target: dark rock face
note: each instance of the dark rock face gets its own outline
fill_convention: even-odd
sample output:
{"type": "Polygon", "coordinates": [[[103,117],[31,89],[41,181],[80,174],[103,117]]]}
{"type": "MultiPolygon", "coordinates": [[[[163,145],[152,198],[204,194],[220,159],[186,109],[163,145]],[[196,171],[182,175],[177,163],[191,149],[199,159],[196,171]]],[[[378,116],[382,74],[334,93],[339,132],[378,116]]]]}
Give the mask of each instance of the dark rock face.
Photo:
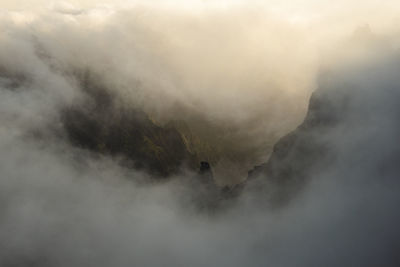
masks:
{"type": "Polygon", "coordinates": [[[267,179],[268,187],[273,187],[274,194],[271,199],[274,201],[285,201],[295,190],[299,190],[305,183],[307,179],[307,175],[315,169],[321,168],[331,157],[327,143],[323,142],[323,139],[315,137],[328,132],[337,124],[338,114],[336,107],[332,107],[322,94],[315,92],[310,99],[309,110],[304,121],[297,129],[280,139],[275,145],[270,158],[267,163],[257,166],[249,172],[248,179],[248,183],[259,178],[267,179]]]}
{"type": "Polygon", "coordinates": [[[398,69],[398,59],[388,57],[364,66],[359,66],[351,72],[345,70],[340,72],[325,72],[320,75],[319,88],[310,98],[309,109],[304,121],[298,128],[281,139],[275,146],[268,162],[255,168],[249,172],[246,188],[250,188],[268,192],[268,196],[279,203],[284,203],[296,194],[312,178],[331,177],[328,179],[347,179],[346,182],[358,179],[369,179],[373,181],[384,176],[393,178],[398,176],[398,162],[400,151],[398,139],[400,128],[398,121],[400,92],[399,87],[399,77],[395,74],[394,70],[398,69]]]}
{"type": "Polygon", "coordinates": [[[135,168],[145,170],[156,176],[165,177],[179,172],[180,168],[185,166],[195,170],[198,168],[193,156],[187,149],[178,131],[171,127],[161,127],[153,123],[146,114],[138,110],[124,106],[105,88],[98,84],[92,79],[85,77],[82,83],[82,87],[87,96],[85,100],[78,105],[66,107],[62,113],[62,120],[64,128],[71,143],[82,148],[95,152],[107,155],[122,157],[125,163],[135,168]]]}
{"type": "MultiPolygon", "coordinates": [[[[309,103],[309,109],[302,124],[296,129],[279,140],[275,145],[272,153],[267,163],[255,167],[253,170],[249,171],[247,184],[251,183],[255,184],[259,187],[269,187],[271,192],[270,197],[273,202],[282,203],[286,202],[290,197],[301,189],[306,183],[310,175],[327,168],[334,161],[337,154],[333,152],[336,146],[335,142],[332,138],[333,132],[344,125],[350,119],[352,112],[359,112],[351,109],[357,108],[357,104],[353,101],[357,98],[358,90],[349,90],[349,84],[341,84],[342,88],[332,87],[331,80],[335,78],[329,74],[320,76],[320,88],[312,94],[309,103]],[[260,177],[266,185],[260,186],[260,177]]],[[[338,83],[334,83],[336,87],[338,83]]]]}
{"type": "Polygon", "coordinates": [[[87,97],[78,104],[66,107],[62,110],[62,124],[69,140],[73,145],[92,152],[119,158],[124,166],[143,170],[150,173],[152,177],[165,178],[178,173],[183,170],[190,170],[189,174],[183,177],[190,177],[186,182],[190,191],[187,195],[186,201],[190,202],[202,212],[212,213],[226,206],[225,200],[232,197],[230,192],[220,188],[215,182],[211,164],[207,161],[199,161],[199,155],[189,150],[182,134],[171,124],[162,127],[157,125],[142,111],[125,106],[110,92],[93,78],[83,77],[81,86],[87,97]]]}

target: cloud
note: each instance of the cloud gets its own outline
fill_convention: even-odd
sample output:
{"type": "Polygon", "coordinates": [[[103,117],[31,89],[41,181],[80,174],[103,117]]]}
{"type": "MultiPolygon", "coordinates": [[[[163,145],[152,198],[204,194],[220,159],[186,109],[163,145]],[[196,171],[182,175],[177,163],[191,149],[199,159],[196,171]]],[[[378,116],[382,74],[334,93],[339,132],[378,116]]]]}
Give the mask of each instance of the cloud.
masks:
{"type": "Polygon", "coordinates": [[[353,23],[333,29],[329,38],[330,32],[306,30],[285,19],[268,16],[272,11],[233,8],[204,10],[198,13],[176,8],[151,8],[141,5],[132,9],[94,8],[77,16],[42,10],[23,19],[26,13],[5,12],[2,16],[0,48],[0,263],[5,266],[166,266],[335,266],[350,265],[373,266],[398,266],[399,217],[396,204],[399,200],[396,164],[400,155],[397,146],[398,128],[398,40],[374,20],[368,23],[377,38],[345,41],[336,36],[354,31],[353,23]],[[339,123],[329,133],[315,137],[327,142],[335,160],[309,174],[309,183],[288,205],[279,209],[271,209],[266,197],[249,189],[229,208],[213,214],[199,212],[191,195],[198,189],[190,172],[160,183],[148,183],[148,174],[121,166],[116,159],[99,156],[72,146],[66,141],[59,116],[61,108],[85,99],[76,76],[87,70],[97,74],[100,82],[118,95],[124,103],[141,108],[161,124],[177,119],[192,123],[193,131],[210,142],[221,142],[228,162],[222,168],[236,162],[246,166],[265,160],[272,144],[281,136],[296,126],[304,116],[309,95],[315,87],[327,91],[325,98],[332,102],[350,99],[339,123]],[[317,62],[323,62],[323,72],[317,62]]]}
{"type": "Polygon", "coordinates": [[[73,15],[79,15],[83,13],[85,11],[67,2],[55,2],[57,3],[53,3],[52,8],[53,10],[62,14],[73,15]]]}
{"type": "MultiPolygon", "coordinates": [[[[20,47],[21,51],[69,83],[73,83],[74,73],[89,71],[100,77],[105,86],[116,93],[125,103],[142,109],[161,125],[176,121],[186,123],[193,134],[214,147],[216,171],[222,185],[243,179],[248,168],[257,163],[264,161],[273,142],[300,122],[306,109],[307,99],[313,88],[314,76],[316,72],[316,54],[303,31],[277,18],[265,17],[263,12],[252,9],[241,10],[236,8],[204,10],[201,16],[191,11],[159,7],[139,6],[127,9],[95,7],[78,16],[65,15],[47,10],[38,12],[32,19],[19,26],[14,15],[3,18],[9,25],[5,30],[13,33],[12,41],[24,43],[25,48],[20,47]],[[216,163],[220,161],[237,166],[241,174],[234,178],[222,172],[216,163]],[[211,134],[203,129],[211,129],[211,134]]],[[[13,51],[18,53],[18,46],[13,51]]]]}

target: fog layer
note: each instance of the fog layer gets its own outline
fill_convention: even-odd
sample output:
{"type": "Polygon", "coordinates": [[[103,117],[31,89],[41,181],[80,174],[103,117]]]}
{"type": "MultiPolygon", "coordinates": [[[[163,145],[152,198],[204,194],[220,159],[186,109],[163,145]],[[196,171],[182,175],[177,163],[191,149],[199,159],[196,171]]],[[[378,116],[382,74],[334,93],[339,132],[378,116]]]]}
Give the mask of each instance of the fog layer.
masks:
{"type": "MultiPolygon", "coordinates": [[[[395,4],[388,4],[387,18],[371,15],[361,24],[356,11],[353,20],[343,19],[334,28],[323,18],[320,26],[308,16],[305,22],[294,16],[277,16],[282,13],[264,5],[259,8],[254,4],[226,7],[179,8],[173,5],[152,5],[79,7],[63,4],[23,10],[4,9],[0,17],[0,265],[5,266],[349,266],[399,266],[398,166],[400,151],[398,144],[399,86],[400,79],[398,73],[400,59],[394,12],[395,4]],[[195,174],[185,171],[165,182],[149,183],[149,174],[121,166],[116,158],[98,155],[71,145],[67,140],[60,117],[62,108],[79,102],[86,97],[79,82],[80,75],[87,72],[94,73],[101,83],[119,97],[121,103],[144,110],[159,126],[182,120],[202,140],[210,145],[220,184],[243,180],[251,166],[267,160],[273,143],[300,123],[305,116],[309,95],[316,87],[333,106],[345,107],[336,125],[327,132],[316,132],[312,137],[326,144],[334,160],[307,173],[307,182],[286,206],[277,209],[268,203],[268,177],[258,177],[261,182],[246,188],[239,199],[227,208],[212,214],[200,212],[192,195],[198,188],[193,181],[195,174]]],[[[335,13],[320,11],[328,18],[337,18],[346,13],[339,4],[335,13]]],[[[374,2],[370,0],[365,6],[372,7],[374,2]]]]}

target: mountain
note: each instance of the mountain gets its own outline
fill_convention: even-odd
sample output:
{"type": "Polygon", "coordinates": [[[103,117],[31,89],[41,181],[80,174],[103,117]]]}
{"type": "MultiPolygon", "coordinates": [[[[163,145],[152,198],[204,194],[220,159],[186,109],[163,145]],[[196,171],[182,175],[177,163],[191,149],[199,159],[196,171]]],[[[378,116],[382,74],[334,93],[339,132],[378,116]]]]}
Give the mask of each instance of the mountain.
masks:
{"type": "Polygon", "coordinates": [[[302,124],[295,130],[283,137],[275,144],[268,162],[255,167],[249,172],[247,182],[262,177],[266,179],[269,187],[273,186],[275,191],[274,200],[280,201],[285,199],[304,185],[309,173],[325,164],[330,158],[329,150],[326,143],[320,138],[315,138],[328,133],[331,129],[337,125],[340,115],[343,109],[332,102],[322,89],[313,93],[310,99],[308,112],[302,124]]]}
{"type": "Polygon", "coordinates": [[[200,162],[196,162],[195,155],[188,150],[184,140],[179,132],[173,127],[168,126],[162,127],[156,124],[142,111],[125,105],[92,76],[85,74],[81,80],[81,86],[86,98],[74,105],[65,107],[62,112],[62,123],[69,141],[74,145],[98,153],[122,158],[124,163],[134,168],[144,170],[158,177],[166,177],[178,173],[183,166],[196,172],[200,166],[200,162]]]}
{"type": "Polygon", "coordinates": [[[275,145],[268,161],[250,171],[245,187],[264,192],[275,203],[285,203],[298,193],[311,181],[328,179],[339,181],[345,180],[345,183],[363,183],[380,179],[395,179],[399,170],[397,162],[400,158],[400,146],[398,140],[400,129],[398,118],[400,111],[397,99],[400,99],[399,78],[396,72],[399,66],[398,58],[389,55],[378,58],[368,58],[359,63],[354,63],[347,69],[322,71],[319,77],[319,87],[313,94],[310,99],[308,112],[302,124],[296,129],[279,140],[275,145]]]}
{"type": "Polygon", "coordinates": [[[138,109],[123,104],[118,97],[104,86],[92,75],[86,73],[80,80],[80,86],[85,95],[82,99],[69,106],[65,106],[62,110],[62,126],[68,141],[75,146],[98,154],[117,158],[126,167],[142,170],[150,174],[154,179],[167,179],[172,176],[189,170],[188,174],[179,176],[184,177],[183,182],[189,185],[189,191],[182,202],[192,202],[200,211],[213,212],[232,204],[232,199],[239,195],[233,189],[226,187],[221,188],[216,183],[211,164],[208,160],[212,158],[214,154],[211,146],[196,136],[183,121],[176,121],[160,126],[145,113],[138,109]]]}

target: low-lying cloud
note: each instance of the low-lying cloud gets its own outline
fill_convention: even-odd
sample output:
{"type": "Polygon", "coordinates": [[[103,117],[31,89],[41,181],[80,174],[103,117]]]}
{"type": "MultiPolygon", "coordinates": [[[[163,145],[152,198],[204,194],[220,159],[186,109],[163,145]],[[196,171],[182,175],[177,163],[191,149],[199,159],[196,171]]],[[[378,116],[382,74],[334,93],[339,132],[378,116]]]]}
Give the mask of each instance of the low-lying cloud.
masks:
{"type": "MultiPolygon", "coordinates": [[[[314,17],[279,16],[286,6],[275,9],[252,3],[213,7],[197,3],[183,9],[173,5],[136,4],[128,7],[106,5],[90,6],[89,2],[82,6],[64,3],[22,10],[4,9],[0,16],[0,210],[0,264],[6,266],[318,266],[398,266],[399,217],[395,209],[399,200],[396,162],[400,154],[396,141],[398,136],[399,57],[395,26],[375,15],[352,35],[360,20],[357,12],[354,21],[341,20],[331,33],[323,31],[329,20],[346,13],[340,4],[335,12],[323,11],[325,25],[313,24],[314,17]],[[345,98],[348,107],[340,121],[329,133],[316,137],[327,143],[336,160],[310,174],[306,187],[286,206],[278,209],[269,207],[267,190],[245,189],[240,198],[216,213],[200,212],[191,194],[196,194],[195,174],[185,172],[162,182],[148,182],[149,174],[121,166],[117,159],[97,155],[73,146],[66,140],[60,117],[62,108],[86,98],[77,78],[87,71],[96,75],[101,83],[118,96],[123,103],[143,110],[160,125],[183,120],[199,136],[217,148],[220,157],[215,166],[221,184],[240,181],[251,167],[266,160],[274,142],[298,125],[305,115],[309,96],[314,89],[326,90],[333,102],[345,98]],[[235,171],[236,177],[226,170],[227,166],[235,171]]],[[[388,4],[388,16],[394,13],[395,4],[388,4]]],[[[373,7],[373,1],[367,1],[366,6],[373,7]]]]}

